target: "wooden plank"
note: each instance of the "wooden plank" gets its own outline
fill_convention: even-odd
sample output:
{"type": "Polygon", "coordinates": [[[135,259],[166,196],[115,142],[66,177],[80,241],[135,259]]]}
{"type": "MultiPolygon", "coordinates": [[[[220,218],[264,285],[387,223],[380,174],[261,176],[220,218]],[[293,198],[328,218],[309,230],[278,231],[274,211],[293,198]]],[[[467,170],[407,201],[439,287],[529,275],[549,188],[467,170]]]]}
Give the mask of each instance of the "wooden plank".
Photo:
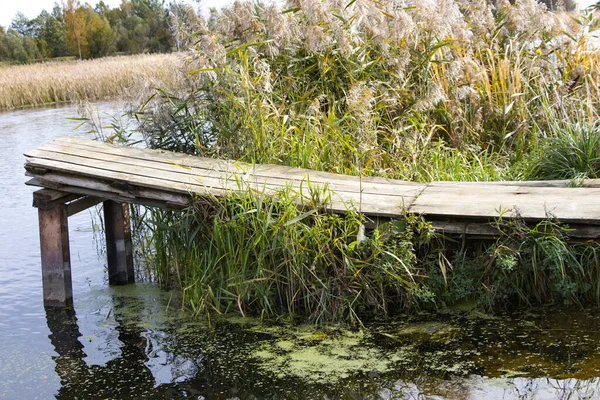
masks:
{"type": "Polygon", "coordinates": [[[174,210],[178,210],[187,207],[188,203],[183,204],[151,199],[139,198],[132,199],[127,197],[123,197],[117,194],[109,192],[105,192],[79,187],[62,186],[65,190],[85,196],[100,197],[100,198],[113,200],[117,202],[139,204],[145,206],[162,208],[174,210]]]}
{"type": "Polygon", "coordinates": [[[40,241],[41,260],[44,304],[45,307],[68,307],[72,306],[72,286],[68,229],[68,221],[66,205],[59,204],[50,209],[38,209],[40,241]]]}
{"type": "Polygon", "coordinates": [[[108,272],[110,284],[122,285],[134,282],[133,251],[129,213],[129,208],[127,204],[115,202],[111,200],[104,201],[104,215],[107,255],[108,272]]]}
{"type": "Polygon", "coordinates": [[[45,202],[57,200],[69,196],[69,193],[57,190],[47,189],[41,189],[33,193],[33,198],[45,202]]]}
{"type": "MultiPolygon", "coordinates": [[[[359,177],[279,165],[269,164],[253,165],[241,162],[226,160],[205,158],[161,150],[118,146],[85,139],[68,137],[59,137],[50,143],[64,143],[75,146],[92,147],[95,151],[126,155],[130,157],[138,157],[145,160],[174,163],[185,166],[203,168],[226,172],[252,171],[256,175],[268,177],[277,177],[282,173],[292,179],[303,179],[308,174],[314,174],[314,182],[327,182],[348,181],[355,182],[359,177]]],[[[363,177],[364,183],[399,183],[408,185],[421,186],[421,184],[408,182],[396,181],[388,178],[374,177],[363,177]]]]}
{"type": "Polygon", "coordinates": [[[572,230],[566,233],[571,237],[581,239],[595,240],[600,239],[600,226],[589,225],[569,224],[568,228],[572,230]]]}
{"type": "Polygon", "coordinates": [[[46,210],[51,209],[58,204],[62,204],[76,199],[82,196],[71,193],[52,189],[45,188],[35,191],[33,194],[33,207],[46,210]]]}
{"type": "MultiPolygon", "coordinates": [[[[240,191],[250,189],[261,191],[265,189],[270,193],[274,190],[281,190],[285,187],[268,183],[242,181],[233,177],[219,179],[200,177],[186,176],[183,172],[177,173],[148,169],[142,170],[132,166],[88,159],[84,160],[87,165],[74,164],[79,162],[78,157],[61,154],[55,154],[55,160],[30,158],[26,167],[31,164],[36,166],[38,162],[49,168],[65,172],[74,172],[91,177],[101,176],[105,179],[119,180],[131,184],[160,189],[168,189],[177,191],[181,193],[196,193],[200,195],[209,195],[222,196],[232,191],[240,191]],[[182,174],[187,180],[187,184],[181,181],[182,174]]],[[[331,207],[333,212],[345,212],[347,208],[345,204],[352,202],[365,213],[371,213],[375,215],[394,215],[402,211],[403,207],[409,204],[412,199],[405,199],[401,196],[374,195],[348,192],[335,192],[339,197],[332,197],[331,207]]],[[[308,184],[304,182],[293,182],[290,189],[309,196],[308,184]]]]}
{"type": "MultiPolygon", "coordinates": [[[[101,178],[115,181],[130,182],[149,188],[161,190],[166,190],[178,193],[187,194],[192,192],[205,193],[209,193],[207,188],[194,182],[186,183],[179,181],[172,181],[167,179],[131,174],[120,171],[113,171],[114,167],[107,165],[108,169],[99,168],[95,166],[91,166],[79,165],[67,162],[52,160],[39,160],[31,157],[25,167],[30,172],[29,165],[43,164],[55,171],[78,174],[84,177],[93,178],[101,178]]],[[[32,173],[32,176],[41,177],[32,173]]]]}
{"type": "Polygon", "coordinates": [[[600,188],[565,188],[543,187],[511,186],[496,185],[492,187],[487,185],[443,184],[431,183],[423,192],[410,206],[411,212],[434,216],[493,219],[502,214],[508,217],[520,217],[526,220],[540,220],[554,216],[563,222],[596,223],[600,222],[600,188]]]}
{"type": "Polygon", "coordinates": [[[38,185],[60,187],[63,191],[68,191],[70,187],[80,187],[102,192],[106,192],[118,194],[122,198],[129,198],[131,202],[135,202],[135,198],[144,198],[162,201],[172,203],[178,203],[185,207],[189,199],[189,194],[181,194],[160,190],[150,189],[137,186],[130,186],[127,191],[124,191],[116,185],[107,180],[56,172],[49,172],[38,178],[35,178],[38,185]]]}
{"type": "MultiPolygon", "coordinates": [[[[136,158],[148,162],[155,162],[186,167],[193,167],[213,171],[229,173],[250,173],[256,176],[270,178],[284,178],[288,180],[305,180],[309,175],[312,182],[333,184],[352,184],[354,189],[362,180],[362,190],[369,193],[373,189],[375,193],[396,194],[398,190],[397,186],[401,186],[407,190],[421,190],[425,184],[420,183],[400,181],[379,177],[359,177],[292,167],[280,165],[266,164],[253,165],[248,163],[206,158],[161,150],[145,149],[116,146],[103,143],[76,138],[58,138],[47,146],[63,144],[79,150],[91,150],[99,154],[120,155],[130,158],[136,158]]],[[[40,149],[46,149],[43,145],[40,149]]]]}
{"type": "Polygon", "coordinates": [[[434,230],[439,233],[445,235],[454,235],[462,237],[468,236],[472,238],[476,237],[487,238],[499,237],[499,231],[493,226],[488,223],[472,222],[448,221],[440,221],[434,220],[430,221],[434,230]]]}
{"type": "Polygon", "coordinates": [[[479,187],[492,186],[510,186],[533,187],[545,187],[568,188],[573,188],[577,187],[586,188],[600,188],[600,180],[588,179],[576,182],[572,180],[560,180],[538,181],[502,181],[468,182],[440,181],[433,182],[437,185],[446,185],[455,186],[459,185],[464,186],[475,186],[479,187]]]}
{"type": "Polygon", "coordinates": [[[80,199],[74,201],[68,204],[67,205],[67,213],[69,217],[87,209],[96,205],[104,201],[105,200],[99,197],[87,196],[80,199]]]}
{"type": "MultiPolygon", "coordinates": [[[[189,196],[177,195],[167,193],[165,197],[159,197],[157,192],[152,194],[153,198],[134,197],[125,197],[110,191],[112,186],[95,182],[91,178],[77,179],[75,183],[79,185],[83,183],[87,187],[77,186],[67,186],[71,178],[65,177],[58,183],[47,179],[55,176],[63,178],[59,173],[48,173],[37,179],[38,184],[49,186],[55,185],[62,190],[80,194],[108,198],[117,201],[135,203],[148,206],[175,209],[185,208],[188,204],[189,196]]],[[[362,208],[363,213],[373,216],[393,217],[403,214],[404,205],[396,202],[381,202],[381,196],[362,196],[363,203],[362,208]]],[[[329,200],[325,206],[327,210],[336,213],[344,213],[353,203],[358,211],[361,198],[360,194],[346,194],[343,198],[335,193],[327,193],[329,200]]],[[[311,203],[306,189],[301,189],[296,192],[298,197],[296,202],[301,206],[311,203]]],[[[140,195],[144,191],[139,189],[140,195]]],[[[204,194],[210,196],[214,194],[204,194]]]]}
{"type": "MultiPolygon", "coordinates": [[[[246,177],[245,182],[237,176],[225,177],[218,179],[188,175],[183,172],[174,173],[162,171],[155,171],[148,169],[143,170],[129,166],[93,160],[85,160],[85,167],[92,166],[102,171],[92,171],[91,175],[111,177],[107,172],[128,172],[127,178],[129,183],[145,185],[140,179],[160,176],[159,186],[174,188],[173,184],[178,185],[178,190],[182,185],[190,192],[198,192],[198,188],[202,189],[199,194],[205,194],[206,188],[210,188],[214,192],[213,188],[229,191],[238,191],[250,188],[257,190],[281,190],[287,186],[275,184],[269,182],[251,181],[251,177],[246,177]]],[[[402,196],[379,196],[362,193],[353,193],[341,191],[334,191],[347,201],[352,199],[357,205],[361,203],[368,204],[370,199],[376,199],[375,203],[396,204],[401,205],[410,203],[411,198],[406,199],[402,196]]],[[[294,182],[290,185],[293,190],[304,193],[309,193],[307,182],[294,182]]],[[[69,164],[79,162],[75,156],[56,155],[55,159],[59,159],[69,164]]],[[[74,168],[72,165],[62,169],[74,168]]],[[[37,162],[31,159],[32,163],[37,162]]]]}
{"type": "MultiPolygon", "coordinates": [[[[522,192],[528,187],[518,186],[487,185],[481,186],[469,184],[433,184],[428,186],[411,211],[433,215],[450,216],[463,215],[467,217],[484,218],[496,218],[503,207],[509,207],[513,212],[505,215],[515,216],[518,214],[515,207],[522,207],[526,204],[522,198],[510,201],[496,197],[498,192],[531,193],[536,190],[569,190],[571,194],[584,190],[579,195],[598,189],[586,189],[576,188],[566,189],[544,188],[529,188],[529,192],[522,192]],[[477,201],[477,207],[471,207],[473,196],[481,196],[495,193],[487,199],[494,202],[477,201]],[[434,202],[426,208],[428,196],[432,191],[437,192],[435,196],[438,202],[434,202]],[[464,209],[471,209],[472,213],[464,213],[464,209]],[[468,203],[464,203],[465,195],[469,198],[468,203]],[[481,211],[482,205],[487,207],[485,211],[481,211]]],[[[202,196],[208,192],[240,190],[241,182],[233,177],[225,177],[218,179],[207,177],[193,177],[186,173],[185,168],[182,172],[158,171],[148,168],[142,170],[133,166],[90,159],[82,159],[71,155],[51,153],[48,157],[64,160],[68,163],[86,163],[102,170],[100,174],[97,170],[94,175],[106,175],[106,171],[111,169],[115,172],[124,172],[129,173],[125,181],[140,185],[146,185],[138,180],[140,172],[143,179],[160,176],[160,180],[156,187],[166,186],[166,184],[179,183],[181,188],[181,179],[188,181],[182,185],[190,192],[199,192],[202,196]],[[200,185],[195,185],[191,183],[195,178],[200,185]]],[[[376,215],[392,215],[397,214],[403,210],[397,199],[378,195],[344,192],[336,192],[340,197],[342,203],[352,202],[365,213],[372,213],[376,215]]],[[[565,219],[565,215],[550,208],[538,207],[545,203],[528,195],[527,199],[534,202],[533,206],[538,208],[535,214],[527,207],[518,209],[522,217],[526,218],[543,219],[549,214],[557,215],[560,219],[565,219]]],[[[242,184],[257,188],[263,186],[269,190],[281,188],[282,186],[255,181],[250,183],[246,181],[242,184]]],[[[569,215],[567,221],[580,221],[588,217],[588,210],[584,209],[582,213],[569,215]]],[[[344,210],[334,206],[333,212],[343,212],[344,210]]],[[[302,191],[302,185],[297,183],[296,190],[302,191]]],[[[402,203],[406,206],[411,205],[409,201],[402,203]]],[[[543,193],[543,197],[547,198],[547,193],[543,193]]],[[[44,165],[51,167],[46,161],[44,165]]],[[[557,203],[564,201],[559,199],[557,203]]]]}
{"type": "MultiPolygon", "coordinates": [[[[172,183],[205,187],[213,187],[231,190],[234,183],[237,187],[239,182],[246,186],[250,185],[259,186],[264,184],[249,177],[244,177],[234,173],[217,175],[213,172],[206,170],[199,170],[193,171],[172,165],[168,166],[174,170],[156,169],[152,166],[139,161],[135,164],[128,163],[125,158],[114,160],[104,160],[63,153],[56,153],[43,150],[35,150],[31,153],[36,156],[35,160],[58,161],[76,166],[91,167],[96,168],[95,176],[100,176],[104,171],[128,173],[128,179],[124,179],[114,188],[128,187],[129,183],[136,182],[137,177],[149,178],[158,177],[168,185],[172,183]]],[[[280,180],[276,183],[265,182],[270,188],[284,188],[286,180],[280,180]]],[[[43,161],[32,161],[28,164],[36,165],[36,162],[40,164],[49,165],[43,161]]]]}
{"type": "Polygon", "coordinates": [[[27,168],[39,178],[51,174],[67,174],[71,171],[97,184],[110,185],[99,192],[117,193],[120,199],[130,196],[132,202],[144,197],[134,193],[140,190],[155,190],[184,196],[194,193],[204,196],[221,196],[232,191],[253,190],[270,194],[286,188],[308,196],[308,178],[318,191],[327,187],[332,193],[328,209],[333,212],[344,212],[350,203],[366,214],[376,216],[399,216],[408,206],[411,212],[422,213],[432,217],[459,217],[478,219],[494,219],[506,208],[506,216],[537,220],[552,216],[568,222],[593,223],[600,220],[599,201],[589,200],[597,197],[600,186],[596,181],[584,181],[585,188],[564,188],[570,181],[542,182],[486,182],[468,183],[438,182],[427,185],[373,178],[361,178],[273,165],[251,165],[184,155],[157,150],[126,148],[75,138],[61,138],[28,153],[27,168]],[[34,173],[41,168],[45,171],[41,176],[34,173]],[[413,204],[413,198],[421,193],[419,197],[413,204]],[[107,178],[102,182],[97,182],[100,178],[107,178]]]}
{"type": "MultiPolygon", "coordinates": [[[[430,220],[433,229],[440,234],[471,238],[480,238],[485,239],[496,238],[500,236],[500,231],[491,223],[467,221],[446,221],[430,220]]],[[[600,227],[596,226],[576,224],[571,224],[566,227],[566,233],[569,238],[585,240],[593,240],[600,239],[600,227]]],[[[529,228],[533,228],[534,224],[529,223],[529,228]]]]}
{"type": "MultiPolygon", "coordinates": [[[[26,181],[25,184],[29,186],[44,187],[46,187],[40,183],[40,179],[38,178],[33,178],[26,181]]],[[[26,175],[28,174],[26,171],[26,175]]]]}
{"type": "MultiPolygon", "coordinates": [[[[352,177],[306,170],[282,166],[270,165],[251,166],[243,163],[227,163],[224,168],[222,161],[196,157],[184,156],[184,160],[173,161],[164,155],[153,156],[154,159],[148,159],[147,149],[142,151],[137,158],[128,153],[140,152],[141,149],[113,147],[106,149],[106,145],[100,144],[96,150],[86,146],[73,147],[52,142],[38,149],[30,151],[27,155],[33,157],[54,159],[50,153],[56,153],[135,166],[144,169],[148,168],[190,175],[222,179],[228,176],[245,176],[249,179],[280,186],[284,186],[291,181],[309,181],[317,185],[327,184],[335,192],[346,191],[361,192],[369,194],[383,194],[413,198],[424,188],[424,184],[387,180],[379,178],[377,182],[371,182],[366,178],[352,177]],[[116,152],[116,155],[108,152],[116,152]]],[[[172,158],[178,158],[177,153],[167,153],[172,158]]]]}

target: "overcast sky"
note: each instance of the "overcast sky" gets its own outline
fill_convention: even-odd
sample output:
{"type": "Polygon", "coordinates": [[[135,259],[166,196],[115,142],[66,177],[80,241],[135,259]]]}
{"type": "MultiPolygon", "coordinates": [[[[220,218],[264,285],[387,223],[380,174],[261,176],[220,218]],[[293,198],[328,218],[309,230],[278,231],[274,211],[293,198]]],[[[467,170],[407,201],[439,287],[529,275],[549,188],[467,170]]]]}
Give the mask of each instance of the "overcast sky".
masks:
{"type": "MultiPolygon", "coordinates": [[[[51,11],[56,0],[0,0],[0,25],[5,27],[9,26],[16,13],[19,11],[23,12],[27,18],[31,19],[36,17],[43,10],[51,11]]],[[[202,9],[206,11],[210,8],[215,7],[219,8],[224,5],[230,4],[234,0],[201,0],[202,9]]],[[[118,6],[122,0],[104,0],[104,2],[113,8],[118,6]]],[[[598,0],[580,0],[581,7],[585,7],[596,2],[598,0]]],[[[95,0],[81,0],[82,3],[89,3],[93,6],[98,2],[95,0]]],[[[184,0],[191,3],[191,0],[184,0]]]]}
{"type": "MultiPolygon", "coordinates": [[[[60,3],[60,0],[0,0],[0,25],[5,27],[9,26],[16,13],[20,11],[29,19],[37,17],[42,10],[51,11],[55,3],[60,3]]],[[[209,8],[218,7],[232,3],[234,0],[201,0],[202,9],[207,11],[209,8]]],[[[112,8],[117,7],[121,4],[121,0],[103,0],[112,8]]],[[[88,3],[93,6],[100,0],[81,0],[81,4],[88,3]]],[[[190,0],[183,0],[195,6],[197,5],[190,0]]]]}

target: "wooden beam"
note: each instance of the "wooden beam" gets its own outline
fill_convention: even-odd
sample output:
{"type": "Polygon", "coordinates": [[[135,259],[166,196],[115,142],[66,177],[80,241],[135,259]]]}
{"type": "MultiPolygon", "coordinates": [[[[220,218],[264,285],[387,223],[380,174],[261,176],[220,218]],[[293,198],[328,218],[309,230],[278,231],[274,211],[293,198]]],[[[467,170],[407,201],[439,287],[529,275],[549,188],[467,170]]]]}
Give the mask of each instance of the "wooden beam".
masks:
{"type": "Polygon", "coordinates": [[[437,232],[444,235],[457,236],[461,237],[466,236],[472,238],[494,238],[500,236],[500,232],[493,226],[490,223],[474,222],[444,221],[430,221],[433,229],[437,232]]]}
{"type": "Polygon", "coordinates": [[[104,201],[105,199],[99,197],[91,196],[88,196],[81,198],[72,202],[67,205],[67,212],[69,217],[87,209],[96,205],[104,201]]]}
{"type": "Polygon", "coordinates": [[[37,186],[58,188],[62,191],[107,198],[117,201],[147,205],[152,206],[160,206],[159,204],[164,203],[163,208],[174,208],[169,205],[175,205],[175,208],[183,208],[187,207],[189,201],[190,195],[170,192],[166,190],[159,190],[137,187],[131,192],[124,192],[116,189],[114,185],[102,179],[94,179],[68,174],[54,172],[50,172],[46,174],[28,181],[37,186]],[[148,204],[144,204],[144,200],[148,200],[148,204]]]}
{"type": "Polygon", "coordinates": [[[47,307],[71,307],[73,303],[71,270],[69,244],[67,208],[65,204],[57,204],[53,208],[47,209],[38,208],[42,273],[44,306],[47,307]]]}
{"type": "Polygon", "coordinates": [[[41,189],[33,193],[34,200],[47,201],[52,201],[60,199],[69,195],[69,193],[57,190],[47,189],[41,189]]]}
{"type": "Polygon", "coordinates": [[[80,194],[76,194],[52,189],[45,188],[35,191],[33,194],[33,207],[40,209],[51,209],[57,205],[65,203],[82,197],[80,194]]]}
{"type": "Polygon", "coordinates": [[[134,282],[133,251],[128,204],[120,203],[107,199],[104,204],[105,232],[106,236],[107,256],[109,281],[110,284],[126,284],[134,282]]]}
{"type": "MultiPolygon", "coordinates": [[[[443,221],[431,220],[432,228],[437,232],[444,235],[464,237],[471,239],[492,239],[500,237],[500,232],[492,223],[488,222],[460,221],[443,221]]],[[[570,239],[585,240],[596,240],[600,239],[600,227],[591,225],[577,224],[566,224],[567,229],[566,234],[570,239]]],[[[533,228],[536,224],[528,222],[527,226],[533,228]]]]}

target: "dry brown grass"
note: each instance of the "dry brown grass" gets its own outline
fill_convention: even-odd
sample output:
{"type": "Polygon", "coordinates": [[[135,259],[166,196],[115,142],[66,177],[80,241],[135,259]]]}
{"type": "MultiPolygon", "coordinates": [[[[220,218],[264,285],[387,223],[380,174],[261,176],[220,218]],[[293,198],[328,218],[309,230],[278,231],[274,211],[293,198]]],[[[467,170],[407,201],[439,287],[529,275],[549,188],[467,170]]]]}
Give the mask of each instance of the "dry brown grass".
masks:
{"type": "Polygon", "coordinates": [[[0,67],[0,109],[9,109],[19,107],[71,101],[104,99],[122,95],[124,91],[138,84],[146,84],[153,81],[160,81],[162,85],[179,76],[183,62],[181,56],[176,54],[157,54],[153,55],[142,55],[111,57],[94,60],[52,62],[43,64],[10,66],[0,67]]]}

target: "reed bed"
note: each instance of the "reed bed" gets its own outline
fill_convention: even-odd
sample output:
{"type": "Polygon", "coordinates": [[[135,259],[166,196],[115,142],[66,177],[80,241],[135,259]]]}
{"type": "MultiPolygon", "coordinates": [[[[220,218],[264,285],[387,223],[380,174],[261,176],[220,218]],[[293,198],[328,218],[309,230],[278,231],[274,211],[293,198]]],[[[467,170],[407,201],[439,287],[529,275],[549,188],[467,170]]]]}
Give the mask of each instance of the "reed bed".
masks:
{"type": "Polygon", "coordinates": [[[103,99],[121,96],[128,89],[136,85],[150,85],[158,80],[165,84],[175,79],[181,70],[182,63],[180,54],[153,54],[149,55],[122,56],[80,61],[63,61],[29,65],[8,66],[0,67],[0,109],[8,109],[26,106],[34,106],[52,103],[103,99]]]}
{"type": "MultiPolygon", "coordinates": [[[[600,53],[590,44],[598,22],[590,15],[554,14],[534,0],[507,1],[431,0],[389,1],[291,0],[282,6],[240,1],[216,14],[197,33],[198,42],[186,64],[186,83],[174,91],[165,86],[145,100],[136,114],[148,146],[255,163],[274,163],[354,175],[374,175],[413,181],[450,180],[476,181],[600,177],[598,127],[600,104],[600,53]]],[[[503,235],[497,242],[458,243],[433,235],[426,222],[410,217],[384,224],[364,235],[364,219],[358,211],[341,218],[322,214],[317,204],[310,216],[291,208],[293,194],[285,193],[269,201],[253,192],[204,204],[196,202],[185,215],[150,209],[142,220],[149,229],[144,252],[153,276],[164,284],[181,288],[186,306],[201,314],[237,310],[243,314],[276,315],[282,312],[297,313],[314,321],[357,320],[359,315],[385,315],[392,310],[447,306],[459,302],[475,302],[490,308],[497,305],[600,302],[598,246],[592,243],[569,245],[561,222],[548,220],[535,227],[499,220],[503,235]]]]}

